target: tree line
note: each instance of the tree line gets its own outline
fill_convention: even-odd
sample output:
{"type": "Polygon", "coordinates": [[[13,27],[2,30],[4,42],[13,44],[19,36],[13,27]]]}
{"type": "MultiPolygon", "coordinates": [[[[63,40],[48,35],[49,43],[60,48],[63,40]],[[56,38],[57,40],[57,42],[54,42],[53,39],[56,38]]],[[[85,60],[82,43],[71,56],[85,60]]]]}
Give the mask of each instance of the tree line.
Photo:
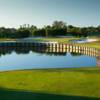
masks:
{"type": "Polygon", "coordinates": [[[10,28],[0,27],[0,38],[23,38],[35,36],[35,37],[39,36],[48,37],[65,36],[73,36],[80,37],[95,36],[99,36],[100,34],[100,26],[94,27],[93,26],[87,27],[78,27],[71,25],[67,25],[65,22],[61,21],[54,21],[52,25],[47,25],[41,28],[38,28],[34,25],[25,24],[20,26],[21,27],[17,29],[15,28],[10,28]]]}

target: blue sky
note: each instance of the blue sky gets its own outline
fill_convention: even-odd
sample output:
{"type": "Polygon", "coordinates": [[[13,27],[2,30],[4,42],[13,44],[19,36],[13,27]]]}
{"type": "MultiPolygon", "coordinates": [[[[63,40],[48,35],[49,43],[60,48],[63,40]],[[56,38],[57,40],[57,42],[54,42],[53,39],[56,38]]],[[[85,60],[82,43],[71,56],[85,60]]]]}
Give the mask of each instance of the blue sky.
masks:
{"type": "Polygon", "coordinates": [[[100,0],[0,0],[0,28],[1,26],[10,27],[19,27],[19,25],[26,24],[31,24],[35,25],[39,27],[43,27],[45,25],[52,24],[53,21],[57,20],[61,20],[69,24],[71,24],[77,26],[96,26],[100,25],[100,0]]]}

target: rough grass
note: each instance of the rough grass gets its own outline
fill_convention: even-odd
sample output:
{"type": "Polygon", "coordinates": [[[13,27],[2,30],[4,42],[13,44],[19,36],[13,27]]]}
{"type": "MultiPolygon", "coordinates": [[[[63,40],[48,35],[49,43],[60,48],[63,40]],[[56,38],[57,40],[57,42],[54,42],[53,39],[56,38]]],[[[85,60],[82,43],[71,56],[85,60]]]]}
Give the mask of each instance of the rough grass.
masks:
{"type": "Polygon", "coordinates": [[[8,89],[11,89],[25,91],[30,91],[34,93],[34,91],[38,93],[46,93],[60,95],[80,96],[87,97],[96,97],[100,98],[100,68],[78,68],[74,69],[56,69],[38,70],[30,70],[18,71],[4,72],[0,72],[0,87],[8,89]]]}

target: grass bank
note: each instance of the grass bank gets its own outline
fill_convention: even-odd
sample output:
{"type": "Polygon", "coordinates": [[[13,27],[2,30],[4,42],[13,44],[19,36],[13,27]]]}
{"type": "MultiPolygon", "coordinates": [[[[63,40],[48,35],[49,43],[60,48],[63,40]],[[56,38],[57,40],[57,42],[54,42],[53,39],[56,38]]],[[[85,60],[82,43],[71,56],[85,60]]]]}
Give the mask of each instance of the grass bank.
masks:
{"type": "Polygon", "coordinates": [[[48,42],[52,42],[53,40],[53,42],[64,43],[68,43],[69,40],[76,39],[80,39],[78,38],[33,38],[33,40],[40,41],[48,42]]]}
{"type": "Polygon", "coordinates": [[[0,42],[5,41],[15,41],[19,39],[6,38],[0,38],[0,42]]]}
{"type": "MultiPolygon", "coordinates": [[[[66,97],[68,97],[71,96],[73,99],[70,98],[70,99],[67,100],[84,100],[84,99],[82,99],[84,97],[88,98],[88,99],[85,99],[85,100],[96,100],[96,99],[93,99],[93,98],[100,98],[100,68],[76,68],[76,69],[47,69],[47,70],[24,70],[24,71],[11,71],[11,72],[0,72],[0,87],[2,88],[0,89],[0,97],[2,97],[4,94],[3,94],[3,91],[5,94],[6,92],[9,94],[7,91],[9,91],[9,89],[12,89],[10,90],[11,91],[11,90],[15,90],[11,92],[11,95],[14,91],[17,91],[18,92],[18,91],[23,91],[24,94],[26,93],[27,94],[26,92],[31,92],[33,95],[34,93],[40,93],[40,94],[42,93],[42,94],[53,94],[53,95],[62,95],[66,97]],[[77,97],[79,97],[79,98],[82,97],[81,99],[79,99],[77,97]],[[73,98],[73,97],[76,97],[76,99],[73,98]],[[89,98],[92,98],[92,99],[89,99],[89,98]]],[[[66,99],[57,99],[57,100],[66,100],[66,99]]],[[[38,99],[38,100],[42,100],[42,99],[38,99]]],[[[14,100],[17,100],[17,99],[14,99],[14,100]]],[[[46,99],[43,99],[43,100],[46,100],[46,99]]],[[[58,97],[56,96],[56,98],[58,97]]],[[[31,100],[33,100],[32,98],[31,100]]],[[[54,100],[56,100],[55,98],[54,100]]],[[[7,100],[7,99],[4,99],[7,100]]],[[[37,100],[37,99],[34,99],[37,100]]],[[[8,96],[9,97],[9,95],[8,96]]]]}
{"type": "MultiPolygon", "coordinates": [[[[37,38],[32,40],[41,41],[51,41],[52,43],[52,41],[60,43],[71,43],[68,41],[72,40],[76,40],[80,38],[37,38]]],[[[77,45],[82,45],[86,46],[93,47],[100,50],[100,38],[93,37],[94,38],[99,40],[97,42],[85,43],[74,43],[77,45]]],[[[92,37],[91,37],[91,38],[92,38],[92,37]]]]}

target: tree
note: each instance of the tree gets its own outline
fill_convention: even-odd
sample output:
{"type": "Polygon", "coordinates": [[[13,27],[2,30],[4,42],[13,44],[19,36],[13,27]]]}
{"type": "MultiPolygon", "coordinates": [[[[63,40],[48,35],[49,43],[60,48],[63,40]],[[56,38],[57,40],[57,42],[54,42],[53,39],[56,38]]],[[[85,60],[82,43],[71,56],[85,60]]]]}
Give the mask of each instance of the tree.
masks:
{"type": "Polygon", "coordinates": [[[54,21],[52,25],[52,28],[55,29],[66,29],[67,27],[66,23],[62,21],[54,21]]]}
{"type": "Polygon", "coordinates": [[[72,35],[75,36],[81,36],[81,28],[80,27],[76,27],[71,25],[69,25],[67,29],[68,29],[67,32],[72,35]]]}
{"type": "Polygon", "coordinates": [[[97,31],[98,30],[94,27],[92,26],[88,27],[87,28],[89,37],[91,35],[95,35],[95,34],[97,31]]]}
{"type": "Polygon", "coordinates": [[[30,32],[27,30],[18,30],[17,32],[17,36],[15,37],[20,38],[25,38],[30,36],[30,32]]]}
{"type": "Polygon", "coordinates": [[[84,28],[81,28],[81,32],[82,36],[86,37],[88,34],[88,29],[86,27],[82,27],[84,28]]]}
{"type": "Polygon", "coordinates": [[[50,30],[52,30],[52,27],[49,25],[45,26],[44,27],[45,31],[45,35],[47,38],[50,34],[49,33],[50,30]]]}
{"type": "Polygon", "coordinates": [[[97,29],[98,32],[100,32],[100,26],[98,26],[97,29]]]}
{"type": "Polygon", "coordinates": [[[29,30],[31,34],[31,36],[36,36],[34,34],[37,29],[38,28],[34,25],[32,25],[29,29],[29,30]]]}
{"type": "Polygon", "coordinates": [[[73,28],[76,28],[72,25],[68,25],[67,30],[68,33],[72,33],[73,28]]]}

